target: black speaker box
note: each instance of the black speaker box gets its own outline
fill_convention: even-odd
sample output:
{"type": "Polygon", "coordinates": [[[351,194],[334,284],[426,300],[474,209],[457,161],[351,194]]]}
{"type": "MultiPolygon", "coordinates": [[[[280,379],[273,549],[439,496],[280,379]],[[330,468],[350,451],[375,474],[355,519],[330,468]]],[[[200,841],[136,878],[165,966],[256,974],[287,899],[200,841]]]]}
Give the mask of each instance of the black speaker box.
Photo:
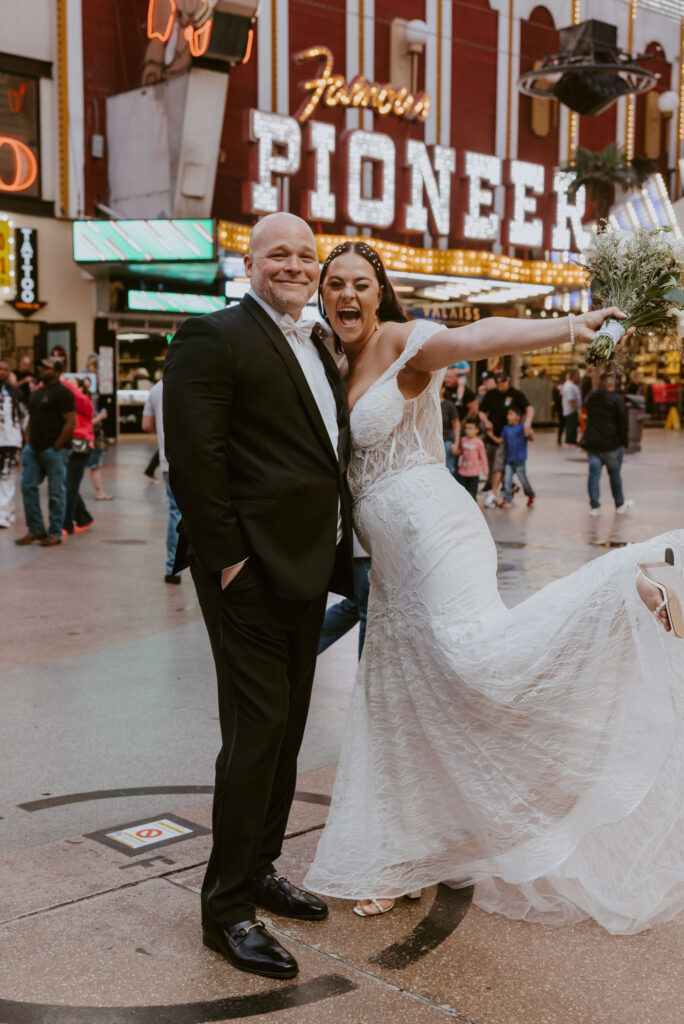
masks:
{"type": "Polygon", "coordinates": [[[592,116],[601,113],[620,97],[629,92],[629,87],[618,75],[602,72],[586,72],[576,71],[565,73],[553,87],[553,92],[558,100],[581,115],[592,116]]]}
{"type": "Polygon", "coordinates": [[[245,55],[251,22],[251,18],[225,13],[219,10],[213,14],[213,23],[208,50],[202,59],[207,66],[211,61],[214,65],[226,64],[230,65],[239,63],[245,55]]]}
{"type": "Polygon", "coordinates": [[[616,26],[593,19],[559,29],[560,49],[562,53],[592,53],[604,51],[613,51],[617,49],[617,30],[616,26]]]}

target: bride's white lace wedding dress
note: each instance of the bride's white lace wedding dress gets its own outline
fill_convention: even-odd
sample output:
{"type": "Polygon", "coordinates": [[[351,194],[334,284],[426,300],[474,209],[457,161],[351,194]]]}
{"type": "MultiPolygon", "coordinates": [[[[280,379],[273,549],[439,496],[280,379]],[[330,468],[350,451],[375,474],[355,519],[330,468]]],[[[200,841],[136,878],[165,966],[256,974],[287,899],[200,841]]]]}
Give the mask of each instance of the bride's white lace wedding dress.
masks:
{"type": "Polygon", "coordinates": [[[401,894],[442,881],[476,884],[474,901],[483,908],[530,921],[564,923],[592,917],[611,933],[632,933],[684,911],[684,642],[667,634],[635,594],[635,564],[684,545],[684,532],[674,532],[606,554],[508,610],[497,591],[495,546],[479,507],[445,468],[439,409],[439,372],[419,397],[405,401],[397,386],[397,373],[437,327],[420,322],[412,331],[403,354],[358,401],[350,416],[354,451],[349,473],[358,532],[373,561],[365,646],[352,699],[329,818],[305,884],[316,891],[336,897],[365,898],[401,894]]]}

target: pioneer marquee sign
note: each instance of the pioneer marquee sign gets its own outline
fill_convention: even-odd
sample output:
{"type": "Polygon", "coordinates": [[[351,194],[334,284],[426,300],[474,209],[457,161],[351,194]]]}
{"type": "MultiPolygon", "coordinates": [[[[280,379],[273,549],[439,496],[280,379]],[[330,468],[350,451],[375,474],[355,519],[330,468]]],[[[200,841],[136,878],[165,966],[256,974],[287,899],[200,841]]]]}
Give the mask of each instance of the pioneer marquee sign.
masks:
{"type": "Polygon", "coordinates": [[[499,157],[435,145],[430,147],[420,140],[408,139],[398,144],[386,133],[357,130],[340,133],[333,124],[311,120],[303,127],[296,118],[252,109],[249,113],[249,141],[253,146],[251,179],[243,185],[243,208],[250,214],[266,214],[279,210],[278,179],[296,175],[306,160],[312,185],[304,191],[302,216],[311,221],[331,223],[341,217],[349,224],[379,228],[393,227],[404,234],[424,234],[429,226],[433,236],[492,242],[500,239],[503,244],[533,249],[578,250],[587,246],[591,236],[581,227],[586,205],[584,188],[579,190],[575,201],[571,203],[567,192],[573,176],[558,169],[547,171],[544,166],[519,160],[503,161],[499,157]],[[537,198],[552,190],[556,198],[554,222],[544,224],[537,211],[537,198]],[[503,220],[494,208],[496,186],[507,185],[507,215],[503,220]],[[367,194],[365,168],[373,167],[373,195],[367,194]],[[333,180],[341,181],[340,196],[336,195],[333,180]]]}
{"type": "Polygon", "coordinates": [[[423,125],[431,108],[429,94],[371,82],[359,75],[349,82],[334,72],[333,53],[325,46],[314,46],[293,56],[295,65],[319,60],[318,75],[300,84],[304,99],[294,116],[252,109],[248,111],[246,135],[251,148],[249,180],[243,184],[242,211],[257,216],[281,209],[280,182],[306,169],[308,178],[300,212],[308,220],[322,224],[339,221],[360,227],[392,229],[404,235],[422,235],[429,231],[435,237],[460,242],[488,242],[529,249],[581,250],[591,238],[581,225],[585,210],[585,190],[580,188],[573,203],[567,193],[573,177],[570,173],[521,160],[502,161],[499,157],[440,145],[429,146],[415,137],[398,141],[382,131],[342,130],[336,125],[311,118],[315,111],[324,108],[372,110],[380,128],[388,116],[423,125]],[[549,211],[543,220],[537,207],[540,196],[554,194],[556,204],[544,204],[549,211]],[[505,213],[502,217],[495,196],[502,185],[506,191],[505,213]]]}

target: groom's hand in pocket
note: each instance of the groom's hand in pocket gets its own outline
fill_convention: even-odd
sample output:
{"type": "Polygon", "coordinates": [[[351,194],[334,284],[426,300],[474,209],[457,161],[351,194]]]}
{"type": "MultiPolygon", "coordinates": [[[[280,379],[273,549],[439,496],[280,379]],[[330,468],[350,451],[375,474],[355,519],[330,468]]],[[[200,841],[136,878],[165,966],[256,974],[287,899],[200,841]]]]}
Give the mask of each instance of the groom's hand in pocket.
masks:
{"type": "Polygon", "coordinates": [[[247,559],[230,567],[223,569],[221,573],[221,591],[225,590],[238,574],[246,563],[247,559]]]}

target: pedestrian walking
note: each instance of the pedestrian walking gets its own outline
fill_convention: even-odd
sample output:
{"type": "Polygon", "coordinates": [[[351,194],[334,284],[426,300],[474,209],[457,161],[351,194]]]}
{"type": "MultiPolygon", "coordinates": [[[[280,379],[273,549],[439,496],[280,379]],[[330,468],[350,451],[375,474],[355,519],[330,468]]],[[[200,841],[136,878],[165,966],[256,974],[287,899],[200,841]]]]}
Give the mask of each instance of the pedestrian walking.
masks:
{"type": "Polygon", "coordinates": [[[456,476],[457,466],[457,455],[460,438],[460,422],[458,410],[455,404],[446,397],[446,389],[443,384],[440,390],[440,403],[442,419],[446,465],[452,475],[456,476]]]}
{"type": "Polygon", "coordinates": [[[159,463],[165,487],[168,510],[166,545],[165,582],[171,584],[181,584],[181,573],[174,573],[174,565],[178,540],[177,529],[181,516],[169,482],[169,465],[165,454],[162,406],[163,396],[163,382],[161,379],[153,386],[145,403],[142,416],[142,430],[147,433],[157,433],[159,463]]]}
{"type": "Polygon", "coordinates": [[[607,470],[617,513],[622,514],[634,505],[634,501],[624,499],[621,475],[621,467],[628,440],[628,416],[625,400],[615,392],[615,376],[608,372],[604,372],[599,375],[598,385],[586,398],[587,421],[581,445],[587,452],[589,463],[588,488],[590,503],[590,516],[600,515],[600,478],[604,465],[607,470]]]}
{"type": "Polygon", "coordinates": [[[511,386],[509,374],[501,369],[494,373],[495,388],[487,392],[479,402],[479,415],[487,431],[485,443],[491,476],[491,492],[485,501],[485,507],[491,508],[498,505],[497,493],[503,478],[505,467],[505,448],[499,444],[509,408],[516,408],[524,419],[523,426],[525,436],[529,438],[533,436],[532,425],[534,414],[534,408],[523,392],[511,386]]]}
{"type": "Polygon", "coordinates": [[[23,448],[21,482],[27,533],[14,542],[18,545],[27,545],[39,540],[42,546],[49,547],[60,544],[66,505],[66,472],[70,451],[68,447],[76,422],[76,408],[73,392],[60,381],[64,363],[57,356],[49,356],[39,361],[37,368],[40,385],[31,393],[26,443],[23,448]],[[39,487],[46,476],[48,481],[49,515],[49,531],[46,532],[40,504],[39,487]]]}
{"type": "Polygon", "coordinates": [[[23,354],[20,359],[18,366],[14,374],[16,384],[19,388],[22,394],[24,405],[28,408],[31,393],[37,383],[33,372],[31,355],[23,354]]]}
{"type": "Polygon", "coordinates": [[[458,468],[456,479],[470,494],[476,501],[480,476],[487,478],[489,473],[488,460],[484,442],[478,435],[478,422],[468,419],[464,425],[464,435],[461,440],[458,468]]]}
{"type": "Polygon", "coordinates": [[[641,451],[641,446],[643,427],[644,422],[647,418],[645,402],[645,388],[643,383],[638,383],[635,389],[630,385],[625,396],[628,412],[628,439],[627,454],[633,454],[641,451]]]}
{"type": "Polygon", "coordinates": [[[27,411],[21,390],[10,383],[10,366],[7,360],[0,358],[0,528],[9,528],[15,520],[15,495],[19,461],[23,439],[23,429],[26,423],[27,411]]]}
{"type": "Polygon", "coordinates": [[[582,397],[579,385],[579,371],[573,368],[566,371],[565,380],[560,389],[565,437],[565,444],[571,447],[576,445],[579,423],[579,418],[582,405],[582,397]]]}
{"type": "Polygon", "coordinates": [[[512,501],[514,476],[518,477],[524,492],[528,499],[527,506],[532,507],[535,501],[535,493],[529,481],[526,470],[527,450],[527,439],[519,411],[515,407],[510,407],[507,412],[507,423],[502,432],[502,444],[505,450],[504,496],[500,507],[510,508],[512,501]]]}
{"type": "Polygon", "coordinates": [[[369,575],[371,567],[371,559],[354,534],[353,557],[354,585],[354,596],[343,600],[327,608],[320,636],[317,656],[321,654],[359,622],[358,657],[360,661],[365,639],[368,601],[370,585],[369,575]]]}
{"type": "Polygon", "coordinates": [[[92,422],[94,435],[94,446],[91,452],[87,467],[90,471],[96,500],[112,500],[113,495],[105,492],[103,485],[101,468],[106,444],[104,428],[104,423],[108,415],[106,405],[96,392],[93,396],[93,403],[94,413],[92,422]]]}
{"type": "Polygon", "coordinates": [[[563,407],[562,387],[563,382],[554,386],[553,397],[553,410],[557,420],[557,443],[560,447],[563,443],[565,434],[565,418],[562,411],[563,407]]]}
{"type": "Polygon", "coordinates": [[[63,532],[69,535],[85,531],[95,522],[80,493],[80,486],[94,446],[93,416],[94,412],[89,390],[83,379],[64,377],[64,384],[71,389],[74,396],[76,412],[76,420],[70,444],[71,449],[67,465],[66,488],[66,501],[63,532]]]}
{"type": "Polygon", "coordinates": [[[456,406],[461,424],[467,419],[477,418],[478,410],[477,396],[467,384],[466,379],[470,367],[468,361],[462,360],[446,368],[444,379],[445,397],[456,406]]]}

